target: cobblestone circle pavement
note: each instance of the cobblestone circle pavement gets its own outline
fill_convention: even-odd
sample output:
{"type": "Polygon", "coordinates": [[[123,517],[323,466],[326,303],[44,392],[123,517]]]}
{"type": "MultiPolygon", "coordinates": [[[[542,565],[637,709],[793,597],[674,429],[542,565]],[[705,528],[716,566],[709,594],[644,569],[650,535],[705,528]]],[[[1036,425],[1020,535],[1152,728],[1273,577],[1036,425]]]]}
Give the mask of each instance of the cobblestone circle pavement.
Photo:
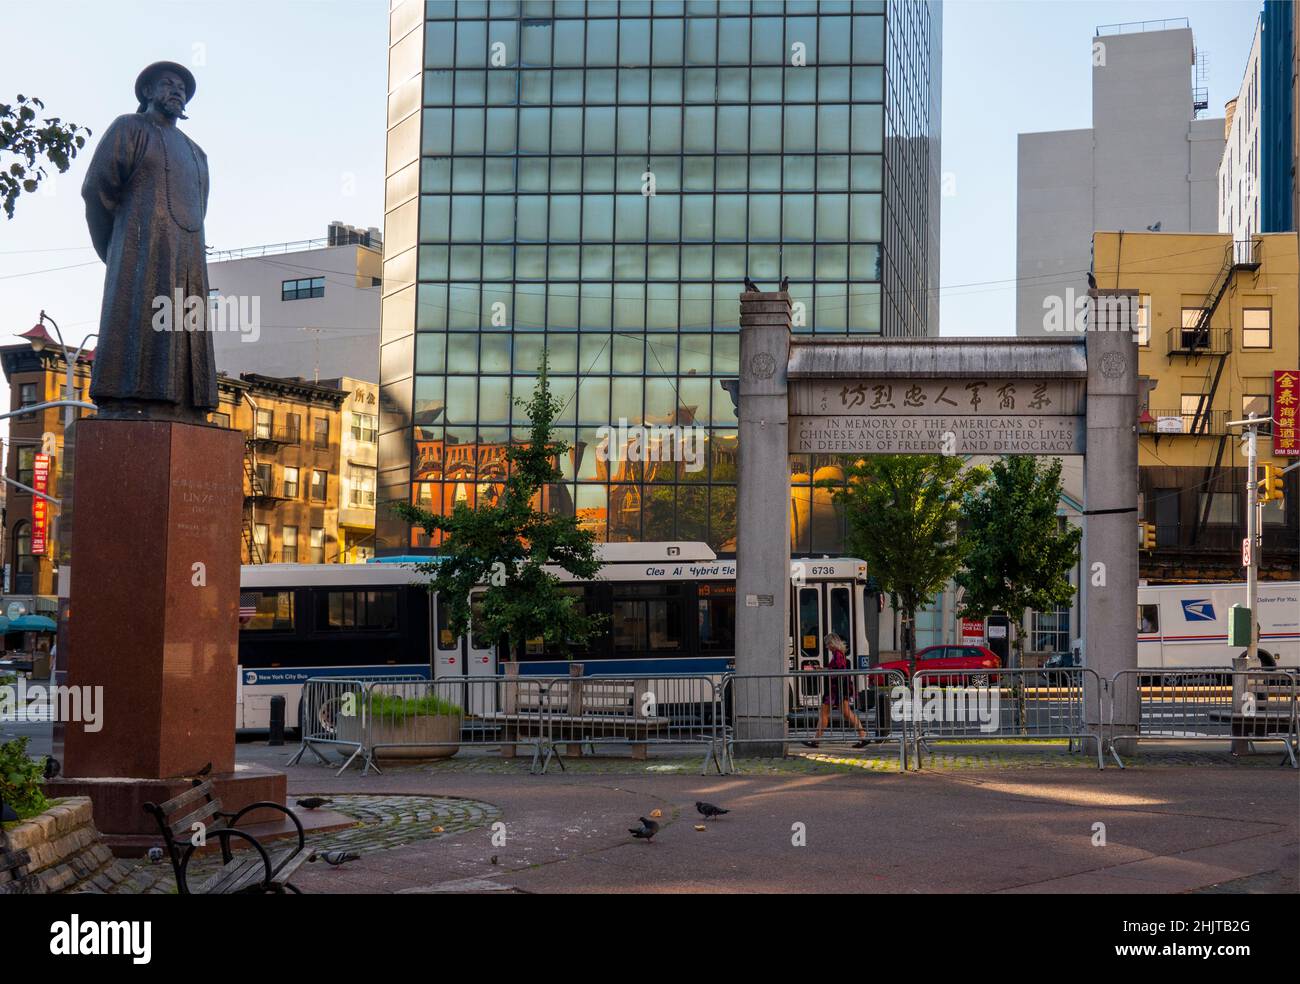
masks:
{"type": "MultiPolygon", "coordinates": [[[[492,823],[502,815],[500,809],[488,803],[457,797],[409,795],[377,795],[331,794],[330,810],[355,818],[356,826],[306,837],[309,850],[347,849],[362,852],[378,851],[460,833],[492,823]]],[[[114,894],[166,894],[176,892],[174,876],[169,861],[154,864],[145,859],[132,859],[119,862],[131,872],[114,890],[114,894]]],[[[215,853],[191,862],[189,873],[190,884],[199,884],[220,866],[220,854],[215,853]]],[[[301,793],[290,796],[290,803],[309,794],[301,793]]]]}

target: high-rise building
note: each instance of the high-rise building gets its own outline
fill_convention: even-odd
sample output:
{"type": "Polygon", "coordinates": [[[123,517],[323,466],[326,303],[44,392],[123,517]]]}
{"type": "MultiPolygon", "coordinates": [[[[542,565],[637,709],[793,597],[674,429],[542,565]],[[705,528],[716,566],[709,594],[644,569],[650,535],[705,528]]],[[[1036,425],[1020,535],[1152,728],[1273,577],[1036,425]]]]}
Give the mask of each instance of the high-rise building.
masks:
{"type": "MultiPolygon", "coordinates": [[[[937,3],[848,0],[678,0],[480,0],[426,5],[408,1],[391,9],[377,549],[390,554],[432,546],[381,505],[407,499],[439,512],[495,494],[507,442],[521,437],[522,412],[511,401],[531,394],[544,348],[560,403],[559,433],[572,447],[547,507],[574,512],[602,540],[704,540],[723,553],[735,550],[736,415],[726,383],[738,374],[738,300],[745,276],[771,289],[786,276],[802,330],[830,334],[922,335],[937,332],[940,8],[937,3]],[[620,423],[697,429],[707,450],[697,461],[632,461],[599,430],[620,423]]],[[[833,549],[829,538],[806,549],[833,549]]],[[[817,463],[792,462],[795,473],[817,463]]]]}
{"type": "Polygon", "coordinates": [[[1201,81],[1192,32],[1184,19],[1161,22],[1155,31],[1151,22],[1100,26],[1091,42],[1092,76],[1092,128],[1019,135],[1017,195],[1017,335],[1043,335],[1057,326],[1060,310],[1085,304],[1094,231],[1217,232],[1217,179],[1224,148],[1224,120],[1197,118],[1208,106],[1208,91],[1194,83],[1201,81]]]}
{"type": "Polygon", "coordinates": [[[248,371],[270,376],[315,379],[348,376],[377,381],[382,237],[378,229],[360,230],[336,221],[329,224],[325,238],[240,248],[216,252],[209,258],[209,282],[215,352],[219,371],[235,376],[248,371]]]}

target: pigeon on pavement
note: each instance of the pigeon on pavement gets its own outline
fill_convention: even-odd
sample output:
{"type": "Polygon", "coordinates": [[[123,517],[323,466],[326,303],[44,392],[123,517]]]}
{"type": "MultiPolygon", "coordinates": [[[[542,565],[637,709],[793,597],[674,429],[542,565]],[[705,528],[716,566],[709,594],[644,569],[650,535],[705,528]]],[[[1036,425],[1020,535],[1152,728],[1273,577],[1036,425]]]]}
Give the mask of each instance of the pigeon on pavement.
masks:
{"type": "Polygon", "coordinates": [[[637,828],[629,828],[629,832],[637,839],[643,839],[650,841],[658,831],[660,825],[655,821],[641,816],[639,819],[641,826],[637,828]]]}
{"type": "Polygon", "coordinates": [[[334,867],[338,867],[348,862],[359,859],[361,855],[357,851],[337,850],[331,850],[323,852],[315,852],[309,857],[308,861],[324,860],[328,864],[334,867]]]}
{"type": "Polygon", "coordinates": [[[312,796],[296,800],[296,805],[309,810],[314,810],[333,802],[331,799],[317,796],[312,796]]]}
{"type": "Polygon", "coordinates": [[[719,816],[729,813],[729,809],[722,808],[710,803],[703,801],[697,801],[695,805],[698,812],[707,819],[714,819],[719,816]]]}

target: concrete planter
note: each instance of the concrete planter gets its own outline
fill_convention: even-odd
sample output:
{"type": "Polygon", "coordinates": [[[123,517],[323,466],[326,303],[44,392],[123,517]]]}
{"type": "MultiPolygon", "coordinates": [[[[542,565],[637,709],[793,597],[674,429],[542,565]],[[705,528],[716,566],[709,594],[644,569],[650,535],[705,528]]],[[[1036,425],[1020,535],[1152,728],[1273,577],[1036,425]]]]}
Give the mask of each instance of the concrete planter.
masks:
{"type": "MultiPolygon", "coordinates": [[[[461,715],[412,715],[396,721],[384,718],[371,721],[368,742],[371,747],[380,746],[375,753],[376,759],[429,759],[452,757],[458,752],[462,719],[461,715]]],[[[340,741],[361,742],[360,717],[338,719],[337,732],[340,741]]]]}

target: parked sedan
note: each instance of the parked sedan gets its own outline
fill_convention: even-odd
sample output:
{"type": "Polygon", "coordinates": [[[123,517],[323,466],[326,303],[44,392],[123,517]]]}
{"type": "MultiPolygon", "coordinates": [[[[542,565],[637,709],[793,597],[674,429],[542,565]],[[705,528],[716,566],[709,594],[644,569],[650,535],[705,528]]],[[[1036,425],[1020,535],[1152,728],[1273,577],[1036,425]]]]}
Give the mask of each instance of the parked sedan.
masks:
{"type": "MultiPolygon", "coordinates": [[[[979,671],[966,675],[945,677],[942,681],[963,685],[986,686],[990,681],[990,671],[1001,667],[1000,658],[986,647],[966,645],[940,645],[925,648],[916,653],[915,665],[918,670],[940,670],[945,671],[966,670],[979,671]]],[[[907,677],[912,668],[907,660],[897,660],[880,664],[882,669],[897,669],[907,677]]]]}

